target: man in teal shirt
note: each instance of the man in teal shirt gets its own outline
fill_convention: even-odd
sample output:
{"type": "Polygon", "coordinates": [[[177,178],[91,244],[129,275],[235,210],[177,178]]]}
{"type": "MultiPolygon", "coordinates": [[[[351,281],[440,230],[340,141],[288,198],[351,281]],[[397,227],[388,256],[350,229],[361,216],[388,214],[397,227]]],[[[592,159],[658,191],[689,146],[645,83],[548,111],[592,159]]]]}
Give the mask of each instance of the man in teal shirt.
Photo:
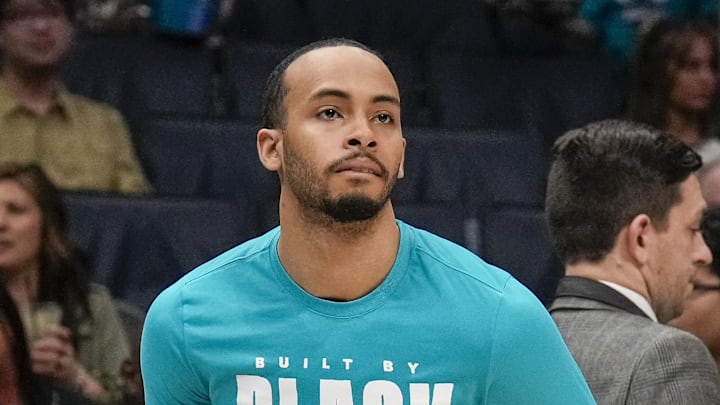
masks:
{"type": "Polygon", "coordinates": [[[400,97],[394,78],[382,60],[364,45],[346,39],[315,42],[291,54],[270,75],[264,104],[263,127],[257,134],[258,155],[265,168],[278,172],[281,180],[280,226],[217,257],[194,270],[159,295],[149,310],[142,338],[141,366],[148,405],[187,404],[423,404],[444,405],[491,404],[588,404],[595,403],[585,381],[544,307],[534,295],[506,272],[488,264],[460,246],[396,220],[389,197],[396,180],[402,177],[405,146],[400,120],[400,97]]]}

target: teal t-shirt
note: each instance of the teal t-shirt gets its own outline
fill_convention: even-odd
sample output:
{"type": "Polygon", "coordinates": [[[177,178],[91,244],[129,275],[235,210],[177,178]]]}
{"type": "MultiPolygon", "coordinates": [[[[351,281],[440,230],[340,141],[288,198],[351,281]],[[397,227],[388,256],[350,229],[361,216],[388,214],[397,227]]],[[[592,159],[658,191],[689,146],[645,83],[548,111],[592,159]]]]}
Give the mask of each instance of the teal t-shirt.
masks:
{"type": "Polygon", "coordinates": [[[280,228],[238,246],[190,272],[158,296],[148,312],[140,350],[147,405],[190,404],[377,405],[560,404],[594,404],[588,386],[546,310],[534,295],[506,272],[488,264],[470,252],[446,240],[398,221],[401,239],[396,262],[385,280],[372,293],[351,302],[333,302],[312,296],[299,287],[282,268],[277,251],[280,228]]]}

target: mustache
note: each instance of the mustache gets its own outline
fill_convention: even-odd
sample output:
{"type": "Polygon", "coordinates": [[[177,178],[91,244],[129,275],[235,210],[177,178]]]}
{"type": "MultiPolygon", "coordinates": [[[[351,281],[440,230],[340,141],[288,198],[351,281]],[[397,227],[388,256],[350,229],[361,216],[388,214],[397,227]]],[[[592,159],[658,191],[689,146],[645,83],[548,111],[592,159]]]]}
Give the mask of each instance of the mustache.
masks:
{"type": "Polygon", "coordinates": [[[349,160],[360,158],[366,158],[370,160],[378,166],[381,172],[380,174],[383,179],[389,177],[389,172],[386,167],[382,164],[378,158],[371,154],[367,152],[362,151],[358,151],[339,159],[330,164],[327,170],[328,173],[334,173],[340,165],[349,160]]]}

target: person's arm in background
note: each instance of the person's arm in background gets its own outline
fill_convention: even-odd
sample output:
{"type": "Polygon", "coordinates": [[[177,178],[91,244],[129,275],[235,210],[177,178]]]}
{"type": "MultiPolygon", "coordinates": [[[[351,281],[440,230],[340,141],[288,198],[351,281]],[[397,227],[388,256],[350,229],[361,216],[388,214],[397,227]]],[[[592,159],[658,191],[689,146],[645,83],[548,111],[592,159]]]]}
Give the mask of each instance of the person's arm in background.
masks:
{"type": "Polygon", "coordinates": [[[93,283],[89,299],[93,318],[92,322],[84,323],[81,327],[80,336],[81,342],[78,355],[81,361],[85,366],[89,374],[102,384],[105,391],[104,400],[117,404],[123,394],[122,364],[131,356],[130,344],[123,325],[111,295],[105,287],[93,283]]]}

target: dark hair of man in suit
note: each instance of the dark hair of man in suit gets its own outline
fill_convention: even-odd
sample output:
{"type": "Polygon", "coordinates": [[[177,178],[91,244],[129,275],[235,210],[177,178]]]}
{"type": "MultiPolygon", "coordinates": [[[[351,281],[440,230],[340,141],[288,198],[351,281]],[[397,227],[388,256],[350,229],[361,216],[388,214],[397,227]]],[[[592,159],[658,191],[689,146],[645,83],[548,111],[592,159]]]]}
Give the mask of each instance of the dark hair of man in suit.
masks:
{"type": "Polygon", "coordinates": [[[613,247],[618,233],[637,215],[646,214],[660,227],[667,227],[667,216],[672,206],[681,201],[680,184],[702,165],[700,156],[675,137],[643,124],[620,120],[608,120],[589,124],[585,127],[569,131],[557,140],[553,147],[553,159],[548,180],[546,200],[546,214],[556,251],[565,264],[573,264],[583,261],[600,262],[613,247]]]}
{"type": "Polygon", "coordinates": [[[267,79],[266,88],[263,98],[262,115],[262,127],[272,129],[281,129],[285,127],[286,113],[284,103],[288,90],[284,82],[285,73],[288,67],[296,60],[305,54],[317,49],[331,47],[347,46],[361,49],[374,55],[383,60],[382,56],[377,52],[358,42],[350,39],[340,38],[333,38],[313,42],[302,47],[294,51],[276,66],[267,79]]]}
{"type": "MultiPolygon", "coordinates": [[[[45,8],[52,8],[58,6],[60,6],[68,20],[74,23],[76,20],[76,8],[73,0],[33,0],[32,2],[45,8]]],[[[13,11],[8,9],[14,2],[14,0],[0,0],[0,23],[4,23],[6,18],[13,18],[12,12],[8,14],[8,11],[13,11]]]]}

